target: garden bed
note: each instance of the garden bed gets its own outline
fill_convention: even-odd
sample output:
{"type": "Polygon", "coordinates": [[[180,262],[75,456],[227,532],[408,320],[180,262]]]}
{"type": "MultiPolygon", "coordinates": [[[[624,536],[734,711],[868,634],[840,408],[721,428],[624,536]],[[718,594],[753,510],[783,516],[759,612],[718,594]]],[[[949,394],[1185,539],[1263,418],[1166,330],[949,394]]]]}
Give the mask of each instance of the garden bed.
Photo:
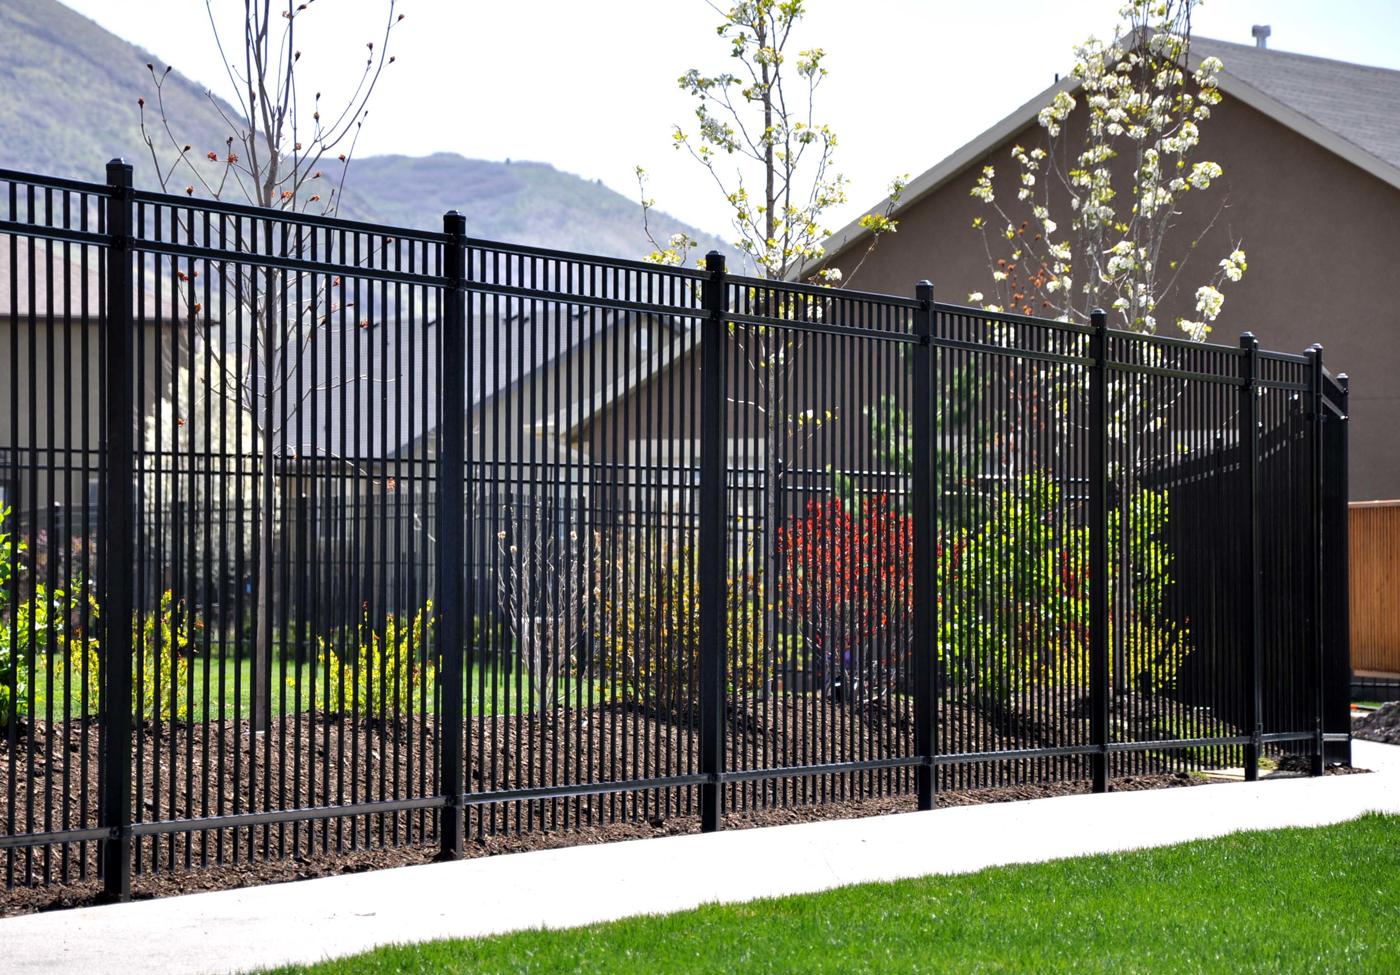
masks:
{"type": "MultiPolygon", "coordinates": [[[[133,738],[136,820],[146,822],[192,819],[266,809],[322,807],[433,795],[439,747],[434,716],[377,721],[306,712],[277,717],[268,734],[255,734],[246,720],[144,725],[133,738]]],[[[432,857],[437,811],[421,809],[296,823],[185,831],[136,839],[137,889],[144,896],[227,887],[420,862],[432,857]]],[[[698,761],[698,737],[688,720],[667,719],[634,706],[615,704],[555,711],[546,717],[506,714],[469,720],[470,793],[570,783],[601,783],[694,774],[698,761]]],[[[758,701],[731,712],[726,731],[726,768],[776,768],[897,758],[913,751],[908,699],[853,705],[804,694],[758,701]]],[[[671,788],[477,805],[469,809],[468,832],[472,856],[697,831],[694,788],[671,788]]],[[[27,727],[15,754],[0,739],[0,830],[8,820],[11,765],[17,781],[16,831],[34,832],[96,825],[98,805],[98,725],[82,719],[27,727]]],[[[754,826],[912,810],[912,767],[736,783],[725,787],[731,825],[754,826]]],[[[940,703],[939,752],[947,753],[1065,746],[1089,740],[1083,701],[1033,708],[1028,701],[1012,715],[963,699],[940,703]]],[[[1088,792],[1086,756],[969,762],[939,768],[940,803],[947,806],[1088,792]]],[[[39,887],[0,895],[1,911],[31,910],[93,897],[96,843],[0,853],[0,869],[11,869],[14,884],[39,887]]],[[[1113,757],[1114,789],[1195,784],[1173,756],[1146,753],[1113,757]]],[[[1114,709],[1117,733],[1132,731],[1126,715],[1154,711],[1139,702],[1114,709]]]]}

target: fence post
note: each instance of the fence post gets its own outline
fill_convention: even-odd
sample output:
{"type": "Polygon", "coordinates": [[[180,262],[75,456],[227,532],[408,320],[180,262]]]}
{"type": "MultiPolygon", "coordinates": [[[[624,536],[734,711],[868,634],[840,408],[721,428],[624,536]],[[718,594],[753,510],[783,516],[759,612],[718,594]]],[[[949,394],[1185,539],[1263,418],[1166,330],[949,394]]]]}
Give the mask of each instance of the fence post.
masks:
{"type": "Polygon", "coordinates": [[[1324,424],[1325,419],[1323,346],[1315,343],[1307,352],[1309,363],[1309,401],[1307,409],[1311,423],[1309,433],[1309,489],[1308,494],[1310,570],[1309,602],[1311,607],[1309,631],[1312,645],[1312,667],[1314,715],[1314,744],[1310,771],[1313,776],[1323,775],[1325,766],[1324,715],[1325,711],[1325,642],[1322,616],[1324,603],[1323,532],[1324,460],[1323,456],[1324,424]]]}
{"type": "Polygon", "coordinates": [[[914,333],[919,341],[912,348],[912,486],[913,555],[912,658],[916,754],[922,763],[917,768],[918,809],[932,810],[936,802],[936,747],[937,709],[935,683],[937,634],[936,511],[933,443],[935,378],[932,340],[935,313],[933,284],[925,279],[915,286],[919,306],[914,315],[914,333]]]}
{"type": "Polygon", "coordinates": [[[441,743],[440,789],[445,802],[439,818],[440,859],[459,859],[463,853],[464,809],[463,698],[465,621],[470,619],[472,594],[464,591],[465,539],[465,515],[466,369],[465,218],[455,210],[444,214],[444,286],[441,343],[441,402],[437,458],[436,529],[436,589],[442,699],[439,720],[441,743]]]}
{"type": "Polygon", "coordinates": [[[1340,413],[1333,424],[1328,446],[1330,491],[1326,495],[1331,516],[1329,531],[1332,559],[1326,575],[1332,590],[1328,602],[1334,613],[1327,622],[1329,631],[1328,704],[1323,730],[1330,735],[1345,735],[1346,739],[1329,742],[1328,760],[1350,765],[1352,760],[1350,733],[1350,689],[1352,678],[1351,659],[1349,543],[1349,375],[1340,372],[1336,378],[1340,398],[1337,406],[1340,413]]]}
{"type": "Polygon", "coordinates": [[[1242,381],[1240,388],[1238,428],[1243,502],[1242,523],[1245,535],[1242,548],[1243,574],[1247,584],[1241,588],[1241,634],[1243,640],[1247,690],[1245,724],[1251,741],[1245,748],[1244,773],[1247,781],[1257,781],[1262,747],[1262,674],[1261,670],[1262,588],[1258,503],[1259,495],[1259,425],[1258,408],[1259,342],[1251,332],[1245,332],[1240,336],[1242,381]]]}
{"type": "Polygon", "coordinates": [[[726,618],[726,468],[727,411],[726,394],[727,348],[725,324],[725,256],[712,250],[706,257],[707,273],[702,297],[705,316],[701,323],[700,484],[699,511],[700,518],[698,569],[699,580],[700,772],[708,778],[700,786],[702,832],[719,830],[722,814],[722,785],[719,778],[724,766],[726,618]]]}
{"type": "Polygon", "coordinates": [[[1108,792],[1108,762],[1110,683],[1109,665],[1110,641],[1108,603],[1108,414],[1107,405],[1108,369],[1108,328],[1105,311],[1097,308],[1091,312],[1089,407],[1089,487],[1090,663],[1091,739],[1095,749],[1091,758],[1093,792],[1108,792]]]}
{"type": "Polygon", "coordinates": [[[132,620],[134,611],[131,573],[119,568],[134,558],[134,426],[136,422],[133,380],[135,374],[131,227],[133,199],[132,167],[119,158],[107,163],[107,259],[104,358],[104,425],[106,441],[102,456],[105,477],[100,524],[102,622],[101,635],[105,685],[102,689],[103,755],[102,826],[113,831],[102,843],[102,867],[105,899],[129,901],[131,877],[132,620]]]}

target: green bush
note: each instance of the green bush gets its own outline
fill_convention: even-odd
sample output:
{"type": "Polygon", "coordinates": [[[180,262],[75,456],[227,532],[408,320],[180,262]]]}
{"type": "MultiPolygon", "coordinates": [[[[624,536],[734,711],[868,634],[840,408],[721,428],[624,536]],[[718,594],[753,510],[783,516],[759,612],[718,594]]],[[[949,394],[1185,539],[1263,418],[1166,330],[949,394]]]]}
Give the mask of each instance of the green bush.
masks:
{"type": "Polygon", "coordinates": [[[188,611],[183,600],[176,600],[169,589],[161,594],[158,612],[142,613],[133,629],[133,701],[138,719],[182,720],[188,717],[185,689],[189,680],[189,659],[195,631],[203,624],[188,611]]]}
{"type": "Polygon", "coordinates": [[[25,542],[4,529],[12,510],[0,507],[0,729],[7,728],[14,717],[28,717],[31,704],[31,666],[41,676],[53,671],[56,685],[71,687],[73,697],[80,701],[83,682],[88,681],[90,707],[97,705],[98,668],[95,639],[87,636],[87,621],[96,621],[97,607],[81,576],[62,588],[35,582],[29,594],[13,603],[12,587],[24,570],[21,560],[29,550],[25,542]]]}
{"type": "MultiPolygon", "coordinates": [[[[1004,701],[1038,685],[1087,686],[1089,669],[1089,528],[1072,523],[1059,487],[1046,474],[1034,474],[1003,490],[991,501],[989,518],[967,529],[945,533],[940,543],[939,578],[941,628],[939,650],[949,682],[967,685],[1004,701]]],[[[1169,519],[1166,492],[1138,489],[1128,501],[1128,577],[1115,557],[1110,556],[1110,587],[1128,586],[1132,598],[1124,621],[1110,614],[1110,645],[1124,626],[1126,683],[1146,694],[1168,691],[1190,649],[1190,632],[1164,616],[1164,600],[1171,578],[1171,556],[1163,536],[1169,519]]],[[[1109,515],[1109,552],[1118,553],[1124,514],[1115,508],[1109,515]]]]}
{"type": "MultiPolygon", "coordinates": [[[[700,629],[697,548],[693,534],[679,533],[653,539],[646,547],[619,535],[609,551],[599,554],[595,590],[597,652],[604,686],[612,698],[634,702],[661,714],[678,717],[694,714],[699,708],[700,629]]],[[[758,690],[763,677],[763,617],[752,572],[731,567],[728,580],[726,617],[727,675],[730,696],[758,690]]]]}
{"type": "MultiPolygon", "coordinates": [[[[101,610],[88,582],[78,575],[59,588],[36,581],[27,587],[28,594],[13,603],[12,583],[26,572],[22,560],[29,547],[4,529],[10,509],[0,509],[0,728],[6,728],[14,717],[30,717],[35,682],[50,674],[56,687],[67,689],[71,704],[66,710],[62,701],[51,701],[56,717],[77,716],[86,692],[87,714],[98,713],[101,693],[103,658],[95,631],[101,610]]],[[[163,593],[157,611],[144,613],[133,620],[133,712],[138,720],[157,717],[169,721],[187,717],[184,690],[188,683],[188,661],[193,634],[201,625],[168,590],[163,593]]]]}
{"type": "MultiPolygon", "coordinates": [[[[52,670],[55,684],[70,687],[74,698],[81,702],[81,689],[86,679],[90,706],[96,707],[98,679],[97,639],[85,636],[82,584],[79,580],[73,587],[50,589],[42,584],[35,584],[33,595],[17,602],[12,618],[0,619],[0,728],[6,728],[13,716],[29,717],[31,701],[31,662],[39,680],[52,670]],[[13,683],[15,699],[10,698],[13,683]]],[[[87,602],[95,620],[95,602],[89,596],[87,602]]]]}
{"type": "Polygon", "coordinates": [[[325,638],[319,639],[318,664],[324,670],[327,695],[331,712],[384,716],[411,711],[425,693],[430,695],[436,678],[436,666],[427,651],[426,640],[433,624],[433,604],[429,601],[407,621],[392,614],[386,615],[383,628],[373,629],[367,614],[353,635],[353,647],[342,647],[325,638]]]}

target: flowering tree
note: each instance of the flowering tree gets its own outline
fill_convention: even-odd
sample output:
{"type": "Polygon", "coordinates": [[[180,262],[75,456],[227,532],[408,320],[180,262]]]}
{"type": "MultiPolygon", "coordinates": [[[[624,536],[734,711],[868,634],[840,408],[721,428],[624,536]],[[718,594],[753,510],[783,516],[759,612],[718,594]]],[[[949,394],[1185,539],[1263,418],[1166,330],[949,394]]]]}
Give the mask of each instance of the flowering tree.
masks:
{"type": "MultiPolygon", "coordinates": [[[[806,11],[804,0],[742,0],[727,10],[710,4],[722,18],[716,33],[728,46],[735,69],[710,75],[693,68],[681,75],[677,84],[696,101],[694,132],[675,125],[671,138],[676,149],[690,154],[722,194],[730,210],[736,245],[766,279],[781,281],[822,260],[829,231],[824,222],[830,210],[846,201],[847,178],[833,167],[837,138],[830,126],[817,120],[817,91],[827,76],[824,49],[815,46],[791,53],[793,33],[806,11]]],[[[814,408],[796,409],[787,400],[799,367],[803,332],[748,324],[735,332],[734,340],[749,364],[753,399],[730,403],[754,411],[762,423],[763,517],[759,592],[779,571],[777,541],[784,447],[811,437],[823,424],[838,419],[834,411],[814,408]]],[[[645,170],[637,168],[644,223],[653,248],[649,261],[672,266],[688,263],[696,242],[683,233],[658,242],[646,221],[655,201],[647,197],[645,170]]],[[[751,289],[748,305],[753,314],[774,318],[795,318],[815,307],[809,298],[774,289],[751,289]]],[[[890,218],[907,180],[893,180],[886,208],[861,217],[861,225],[872,233],[867,256],[884,234],[896,232],[897,222],[890,218]]],[[[776,655],[777,612],[765,610],[764,646],[776,655]]],[[[843,283],[839,268],[822,268],[813,280],[832,287],[843,283]]],[[[845,278],[848,282],[859,271],[859,263],[845,278]]]]}
{"type": "MultiPolygon", "coordinates": [[[[201,272],[191,261],[176,271],[180,284],[174,295],[197,350],[185,362],[176,352],[177,390],[197,390],[188,395],[170,391],[147,425],[147,449],[167,449],[208,439],[242,450],[252,447],[261,462],[255,489],[245,496],[257,522],[247,534],[257,542],[252,722],[258,729],[269,726],[268,673],[272,662],[275,529],[279,499],[276,465],[296,451],[291,432],[299,429],[303,394],[285,389],[286,378],[301,373],[301,362],[339,316],[352,327],[369,325],[365,317],[349,314],[352,301],[326,277],[299,272],[273,272],[255,263],[209,264],[202,270],[220,279],[226,321],[203,307],[201,272]],[[195,433],[200,422],[209,428],[206,434],[195,433]]],[[[332,106],[317,91],[309,99],[297,84],[306,27],[302,24],[317,0],[243,0],[242,36],[228,36],[221,30],[214,0],[205,0],[206,12],[235,99],[233,108],[206,91],[229,131],[221,146],[195,146],[181,135],[182,123],[168,114],[162,91],[172,68],[148,64],[153,99],[138,98],[142,135],[162,190],[246,203],[288,213],[337,214],[350,161],[373,93],[383,70],[396,59],[388,54],[390,36],[402,19],[393,0],[383,0],[384,18],[379,36],[365,44],[364,63],[352,92],[332,106]]],[[[312,257],[310,235],[282,235],[277,255],[290,258],[312,257]]],[[[173,474],[156,489],[164,501],[178,497],[180,479],[173,474]]],[[[195,227],[182,225],[179,234],[195,235],[195,227]]],[[[368,264],[380,255],[355,255],[368,264]]]]}
{"type": "MultiPolygon", "coordinates": [[[[1190,70],[1191,17],[1198,0],[1130,0],[1121,9],[1118,37],[1108,44],[1093,38],[1076,48],[1073,72],[1078,96],[1062,89],[1037,116],[1044,142],[1031,148],[1013,145],[1014,199],[997,190],[995,166],[986,165],[971,192],[995,214],[972,222],[984,243],[992,274],[991,294],[973,293],[968,299],[986,308],[1086,323],[1093,308],[1106,307],[1116,327],[1141,333],[1158,333],[1163,302],[1179,300],[1190,312],[1176,315],[1171,325],[1192,341],[1205,341],[1222,311],[1226,284],[1240,281],[1247,269],[1247,257],[1239,240],[1198,278],[1188,278],[1199,241],[1218,222],[1224,204],[1218,206],[1202,231],[1183,243],[1175,234],[1184,205],[1205,195],[1224,173],[1219,163],[1201,157],[1202,130],[1222,98],[1217,79],[1224,66],[1217,57],[1204,57],[1190,70]]],[[[1172,395],[1164,388],[1148,396],[1146,375],[1120,372],[1109,380],[1109,435],[1118,446],[1110,475],[1117,485],[1121,519],[1134,493],[1132,475],[1148,452],[1186,449],[1165,436],[1172,395]]],[[[1077,372],[1026,364],[1027,376],[1010,404],[1018,413],[1018,424],[1068,424],[1067,403],[1080,391],[1077,372]]],[[[1130,547],[1125,537],[1116,543],[1117,572],[1112,594],[1115,615],[1125,619],[1134,603],[1130,547]]],[[[1036,456],[1037,437],[1010,437],[1001,461],[1029,472],[1052,467],[1054,458],[1036,456]]],[[[1115,659],[1125,657],[1129,626],[1115,628],[1115,659]]]]}
{"type": "MultiPolygon", "coordinates": [[[[984,240],[993,278],[990,294],[974,293],[968,299],[992,311],[1009,310],[1085,323],[1093,307],[1110,308],[1118,327],[1149,333],[1158,331],[1158,306],[1181,287],[1195,244],[1174,257],[1169,246],[1183,200],[1206,192],[1223,175],[1221,165],[1200,157],[1201,129],[1222,97],[1216,83],[1223,64],[1215,57],[1203,58],[1194,72],[1188,70],[1191,14],[1198,0],[1132,0],[1119,11],[1123,21],[1118,38],[1108,44],[1092,38],[1076,49],[1073,73],[1080,97],[1061,90],[1037,117],[1045,142],[1030,149],[1017,144],[1010,152],[1017,176],[1013,202],[994,189],[995,167],[987,164],[971,193],[991,209],[995,218],[977,218],[973,224],[984,240]]],[[[1245,253],[1237,240],[1195,289],[1194,316],[1180,316],[1173,324],[1193,340],[1203,340],[1223,308],[1222,284],[1240,280],[1247,267],[1245,253]]]]}

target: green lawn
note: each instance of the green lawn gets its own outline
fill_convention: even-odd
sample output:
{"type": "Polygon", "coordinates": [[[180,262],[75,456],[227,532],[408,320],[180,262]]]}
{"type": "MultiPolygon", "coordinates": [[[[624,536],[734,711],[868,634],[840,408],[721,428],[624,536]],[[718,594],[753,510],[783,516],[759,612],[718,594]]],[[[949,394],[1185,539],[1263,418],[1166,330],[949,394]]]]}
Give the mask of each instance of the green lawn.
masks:
{"type": "MultiPolygon", "coordinates": [[[[189,674],[193,683],[194,721],[219,718],[219,685],[222,678],[226,717],[250,717],[251,663],[245,658],[240,660],[212,658],[207,664],[201,656],[190,661],[189,674]],[[203,702],[207,683],[210,704],[207,714],[203,702]]],[[[536,698],[523,671],[508,673],[501,669],[477,665],[471,669],[469,706],[472,714],[497,715],[534,712],[536,698]]],[[[281,714],[283,709],[281,681],[301,681],[301,707],[297,707],[295,683],[288,683],[285,688],[286,710],[290,712],[310,709],[311,664],[278,661],[274,663],[272,697],[273,714],[281,714]]],[[[599,701],[600,691],[596,684],[590,691],[586,683],[559,681],[557,699],[561,704],[567,695],[574,706],[599,701]]],[[[48,696],[47,674],[42,672],[32,688],[36,701],[30,713],[46,716],[48,696]]],[[[55,718],[62,717],[64,689],[62,667],[53,673],[55,718]]],[[[79,688],[74,684],[68,709],[70,717],[77,717],[82,709],[79,688]]],[[[318,707],[321,699],[325,674],[323,670],[316,674],[318,707]]],[[[434,713],[436,709],[430,690],[428,697],[428,713],[434,713]]],[[[168,677],[163,680],[163,696],[170,694],[168,677]]],[[[182,684],[179,692],[181,700],[185,700],[186,690],[182,684]]],[[[95,713],[96,701],[90,701],[89,711],[95,713]]]]}
{"type": "Polygon", "coordinates": [[[556,932],[528,932],[492,938],[383,949],[349,959],[277,970],[334,975],[527,972],[834,972],[1362,973],[1400,972],[1400,817],[1372,815],[1339,826],[1247,833],[1153,850],[992,869],[969,875],[856,886],[820,894],[701,909],[556,932]]]}

